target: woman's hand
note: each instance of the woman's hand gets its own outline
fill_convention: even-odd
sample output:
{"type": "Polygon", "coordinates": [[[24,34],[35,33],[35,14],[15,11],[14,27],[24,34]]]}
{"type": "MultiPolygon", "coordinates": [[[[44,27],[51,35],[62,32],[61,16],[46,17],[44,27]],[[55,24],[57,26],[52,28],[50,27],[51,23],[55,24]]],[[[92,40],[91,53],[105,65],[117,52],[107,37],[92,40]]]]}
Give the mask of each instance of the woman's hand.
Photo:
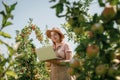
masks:
{"type": "Polygon", "coordinates": [[[54,63],[58,64],[59,62],[59,60],[55,59],[51,59],[53,60],[46,60],[46,62],[54,63]]]}
{"type": "Polygon", "coordinates": [[[51,60],[47,60],[47,62],[53,63],[59,65],[65,65],[69,63],[71,61],[69,60],[64,60],[55,59],[51,60]]]}

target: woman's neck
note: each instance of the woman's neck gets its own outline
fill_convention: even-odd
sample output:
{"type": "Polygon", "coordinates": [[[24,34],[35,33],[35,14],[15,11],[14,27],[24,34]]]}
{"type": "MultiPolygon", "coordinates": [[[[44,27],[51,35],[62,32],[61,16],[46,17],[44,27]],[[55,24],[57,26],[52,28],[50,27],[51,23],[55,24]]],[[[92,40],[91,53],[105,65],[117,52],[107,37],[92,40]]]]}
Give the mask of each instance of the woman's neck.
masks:
{"type": "Polygon", "coordinates": [[[56,48],[62,44],[62,42],[54,42],[54,44],[55,48],[56,48]]]}
{"type": "Polygon", "coordinates": [[[57,46],[61,44],[61,42],[55,42],[55,46],[57,46]]]}

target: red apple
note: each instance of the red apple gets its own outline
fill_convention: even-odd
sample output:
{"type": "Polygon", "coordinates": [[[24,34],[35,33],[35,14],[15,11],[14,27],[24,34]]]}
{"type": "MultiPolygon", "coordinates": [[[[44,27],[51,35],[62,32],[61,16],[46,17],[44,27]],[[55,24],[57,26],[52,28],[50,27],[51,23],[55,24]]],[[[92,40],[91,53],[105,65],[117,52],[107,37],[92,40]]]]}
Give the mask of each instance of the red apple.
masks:
{"type": "Polygon", "coordinates": [[[71,75],[74,75],[75,73],[74,69],[70,67],[67,69],[67,73],[71,75]]]}
{"type": "Polygon", "coordinates": [[[96,45],[88,45],[86,51],[87,51],[87,55],[90,57],[94,57],[97,56],[97,55],[99,51],[99,47],[96,45]]]}
{"type": "Polygon", "coordinates": [[[91,31],[87,31],[87,34],[88,38],[93,38],[94,36],[93,32],[91,31]]]}
{"type": "Polygon", "coordinates": [[[36,26],[34,25],[32,25],[32,30],[35,30],[36,26]]]}
{"type": "Polygon", "coordinates": [[[42,35],[37,37],[39,41],[43,41],[43,36],[42,35]]]}
{"type": "Polygon", "coordinates": [[[103,21],[107,22],[108,21],[114,18],[117,12],[116,6],[114,6],[108,5],[110,6],[106,6],[103,11],[102,13],[103,21]]]}
{"type": "Polygon", "coordinates": [[[74,59],[74,58],[70,61],[70,65],[72,68],[76,68],[80,66],[80,61],[78,59],[74,59]]]}

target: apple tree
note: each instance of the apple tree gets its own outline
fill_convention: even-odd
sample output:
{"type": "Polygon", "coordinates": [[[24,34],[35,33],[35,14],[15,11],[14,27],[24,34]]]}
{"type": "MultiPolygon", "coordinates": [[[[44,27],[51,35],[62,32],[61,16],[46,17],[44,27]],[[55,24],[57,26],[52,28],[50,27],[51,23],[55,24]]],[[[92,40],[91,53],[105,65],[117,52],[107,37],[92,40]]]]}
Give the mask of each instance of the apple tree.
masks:
{"type": "Polygon", "coordinates": [[[36,48],[34,44],[33,45],[33,41],[32,37],[30,40],[30,35],[32,32],[33,30],[35,33],[36,37],[40,42],[40,43],[43,47],[46,43],[47,46],[48,41],[46,37],[46,40],[44,36],[43,38],[43,34],[39,28],[40,27],[35,26],[37,25],[32,24],[32,19],[30,19],[29,23],[30,24],[26,26],[20,31],[17,30],[16,33],[17,33],[16,40],[16,45],[18,46],[16,55],[15,60],[16,60],[16,64],[14,65],[14,69],[18,76],[18,79],[16,80],[48,80],[48,78],[49,76],[44,62],[40,62],[37,58],[36,52],[36,48]]]}
{"type": "Polygon", "coordinates": [[[103,8],[103,10],[101,13],[101,14],[96,13],[93,15],[88,14],[89,6],[92,1],[95,1],[93,0],[75,0],[71,1],[67,0],[51,0],[51,2],[55,2],[57,3],[50,8],[52,8],[56,10],[56,16],[61,17],[65,17],[66,21],[66,23],[62,25],[68,34],[69,38],[69,40],[74,40],[74,42],[78,44],[75,50],[77,52],[76,53],[70,63],[70,68],[69,66],[68,73],[71,75],[76,76],[77,80],[120,80],[120,1],[118,0],[98,0],[99,7],[103,8]]]}

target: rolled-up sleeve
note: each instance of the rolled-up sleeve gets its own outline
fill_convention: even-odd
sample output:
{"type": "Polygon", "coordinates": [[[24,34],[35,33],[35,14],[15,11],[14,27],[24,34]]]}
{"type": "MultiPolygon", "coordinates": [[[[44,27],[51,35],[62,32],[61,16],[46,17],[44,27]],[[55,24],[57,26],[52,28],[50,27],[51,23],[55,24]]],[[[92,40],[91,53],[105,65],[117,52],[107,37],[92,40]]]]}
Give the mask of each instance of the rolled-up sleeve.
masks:
{"type": "Polygon", "coordinates": [[[70,46],[68,45],[70,44],[65,44],[65,55],[67,60],[73,59],[72,58],[72,50],[70,46]]]}
{"type": "Polygon", "coordinates": [[[72,53],[72,50],[69,44],[66,43],[65,46],[65,53],[72,53]]]}

